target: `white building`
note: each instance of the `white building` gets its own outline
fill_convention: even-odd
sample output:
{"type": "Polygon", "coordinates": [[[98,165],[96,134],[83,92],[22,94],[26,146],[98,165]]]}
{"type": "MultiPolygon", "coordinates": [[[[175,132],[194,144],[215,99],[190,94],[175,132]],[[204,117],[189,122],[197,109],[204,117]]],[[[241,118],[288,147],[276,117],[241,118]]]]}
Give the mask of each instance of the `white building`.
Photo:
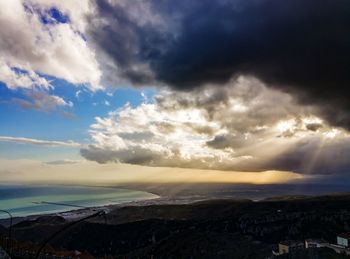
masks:
{"type": "Polygon", "coordinates": [[[350,241],[350,234],[339,234],[337,237],[337,244],[340,246],[345,247],[349,247],[350,241]]]}
{"type": "Polygon", "coordinates": [[[306,249],[313,248],[319,248],[323,247],[328,243],[324,240],[320,239],[309,239],[305,240],[305,247],[306,249]]]}

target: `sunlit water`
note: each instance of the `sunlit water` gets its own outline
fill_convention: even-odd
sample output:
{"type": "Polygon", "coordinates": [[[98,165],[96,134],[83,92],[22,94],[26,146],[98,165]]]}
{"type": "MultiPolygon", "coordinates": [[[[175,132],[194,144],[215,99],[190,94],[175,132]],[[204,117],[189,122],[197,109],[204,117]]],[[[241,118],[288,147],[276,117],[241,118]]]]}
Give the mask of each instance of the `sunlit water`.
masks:
{"type": "MultiPolygon", "coordinates": [[[[79,206],[84,207],[95,207],[114,204],[157,198],[158,196],[146,192],[123,189],[116,188],[98,187],[66,186],[0,186],[0,209],[7,210],[15,217],[26,216],[40,214],[60,212],[79,209],[79,206]],[[58,203],[62,205],[48,204],[44,204],[41,202],[58,203]]],[[[0,218],[6,218],[7,214],[0,214],[0,218]]]]}

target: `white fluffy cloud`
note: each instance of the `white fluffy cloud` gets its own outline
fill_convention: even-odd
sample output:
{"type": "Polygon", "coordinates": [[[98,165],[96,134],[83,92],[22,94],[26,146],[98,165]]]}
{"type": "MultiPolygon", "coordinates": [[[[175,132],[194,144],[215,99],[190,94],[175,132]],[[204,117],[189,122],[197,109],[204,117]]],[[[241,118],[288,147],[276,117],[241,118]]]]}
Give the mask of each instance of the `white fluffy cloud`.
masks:
{"type": "Polygon", "coordinates": [[[82,83],[89,84],[90,88],[95,89],[100,87],[99,82],[101,74],[94,52],[87,44],[82,35],[84,29],[83,18],[83,13],[88,11],[88,1],[80,1],[79,8],[70,1],[41,1],[13,0],[13,1],[0,1],[0,54],[1,58],[0,62],[1,66],[0,80],[4,82],[11,88],[20,87],[41,86],[47,88],[49,83],[38,73],[46,74],[63,79],[75,84],[82,83]],[[45,16],[49,16],[49,10],[54,7],[58,8],[63,13],[69,15],[71,19],[69,23],[61,23],[53,21],[46,24],[42,22],[45,16]],[[20,69],[28,73],[23,75],[18,73],[15,69],[20,69]]]}
{"type": "Polygon", "coordinates": [[[350,139],[346,133],[341,130],[332,128],[320,119],[314,115],[317,111],[314,107],[299,106],[290,95],[274,90],[269,89],[256,79],[241,77],[222,87],[208,87],[191,93],[171,91],[163,92],[155,98],[155,103],[144,103],[134,108],[129,105],[111,113],[105,118],[97,117],[95,124],[91,125],[90,133],[93,143],[80,151],[85,158],[103,163],[111,161],[152,166],[166,166],[208,169],[260,171],[269,170],[294,170],[303,173],[318,173],[319,165],[323,165],[322,173],[338,170],[349,164],[343,155],[350,154],[350,139]],[[340,154],[331,164],[329,159],[325,162],[324,157],[332,157],[329,150],[336,151],[340,154]]]}
{"type": "Polygon", "coordinates": [[[23,88],[30,89],[34,87],[42,88],[47,90],[50,88],[50,84],[45,78],[40,76],[36,73],[33,71],[22,73],[17,72],[8,65],[6,64],[4,60],[0,58],[0,80],[6,84],[8,88],[13,89],[15,89],[19,87],[23,88]]]}

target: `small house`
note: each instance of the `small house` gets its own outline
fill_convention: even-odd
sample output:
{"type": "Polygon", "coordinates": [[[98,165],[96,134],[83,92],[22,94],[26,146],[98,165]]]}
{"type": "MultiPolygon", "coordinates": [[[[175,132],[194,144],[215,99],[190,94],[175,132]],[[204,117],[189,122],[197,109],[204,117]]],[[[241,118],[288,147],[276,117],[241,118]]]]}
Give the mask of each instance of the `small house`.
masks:
{"type": "Polygon", "coordinates": [[[283,241],[279,243],[278,247],[279,253],[280,255],[285,254],[293,253],[296,251],[304,249],[304,243],[299,241],[287,240],[288,241],[283,241]]]}

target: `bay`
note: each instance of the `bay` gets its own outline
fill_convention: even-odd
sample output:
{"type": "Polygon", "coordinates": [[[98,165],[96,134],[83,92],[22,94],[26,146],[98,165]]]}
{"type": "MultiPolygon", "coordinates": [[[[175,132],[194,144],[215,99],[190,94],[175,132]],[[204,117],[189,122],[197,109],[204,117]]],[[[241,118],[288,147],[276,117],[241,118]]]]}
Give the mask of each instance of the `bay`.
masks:
{"type": "MultiPolygon", "coordinates": [[[[0,185],[0,210],[7,210],[15,217],[21,217],[25,216],[62,212],[87,207],[97,207],[128,202],[152,199],[156,198],[159,196],[146,192],[126,189],[106,187],[69,186],[28,186],[0,185]]],[[[0,213],[0,220],[8,217],[6,214],[0,213]]]]}

